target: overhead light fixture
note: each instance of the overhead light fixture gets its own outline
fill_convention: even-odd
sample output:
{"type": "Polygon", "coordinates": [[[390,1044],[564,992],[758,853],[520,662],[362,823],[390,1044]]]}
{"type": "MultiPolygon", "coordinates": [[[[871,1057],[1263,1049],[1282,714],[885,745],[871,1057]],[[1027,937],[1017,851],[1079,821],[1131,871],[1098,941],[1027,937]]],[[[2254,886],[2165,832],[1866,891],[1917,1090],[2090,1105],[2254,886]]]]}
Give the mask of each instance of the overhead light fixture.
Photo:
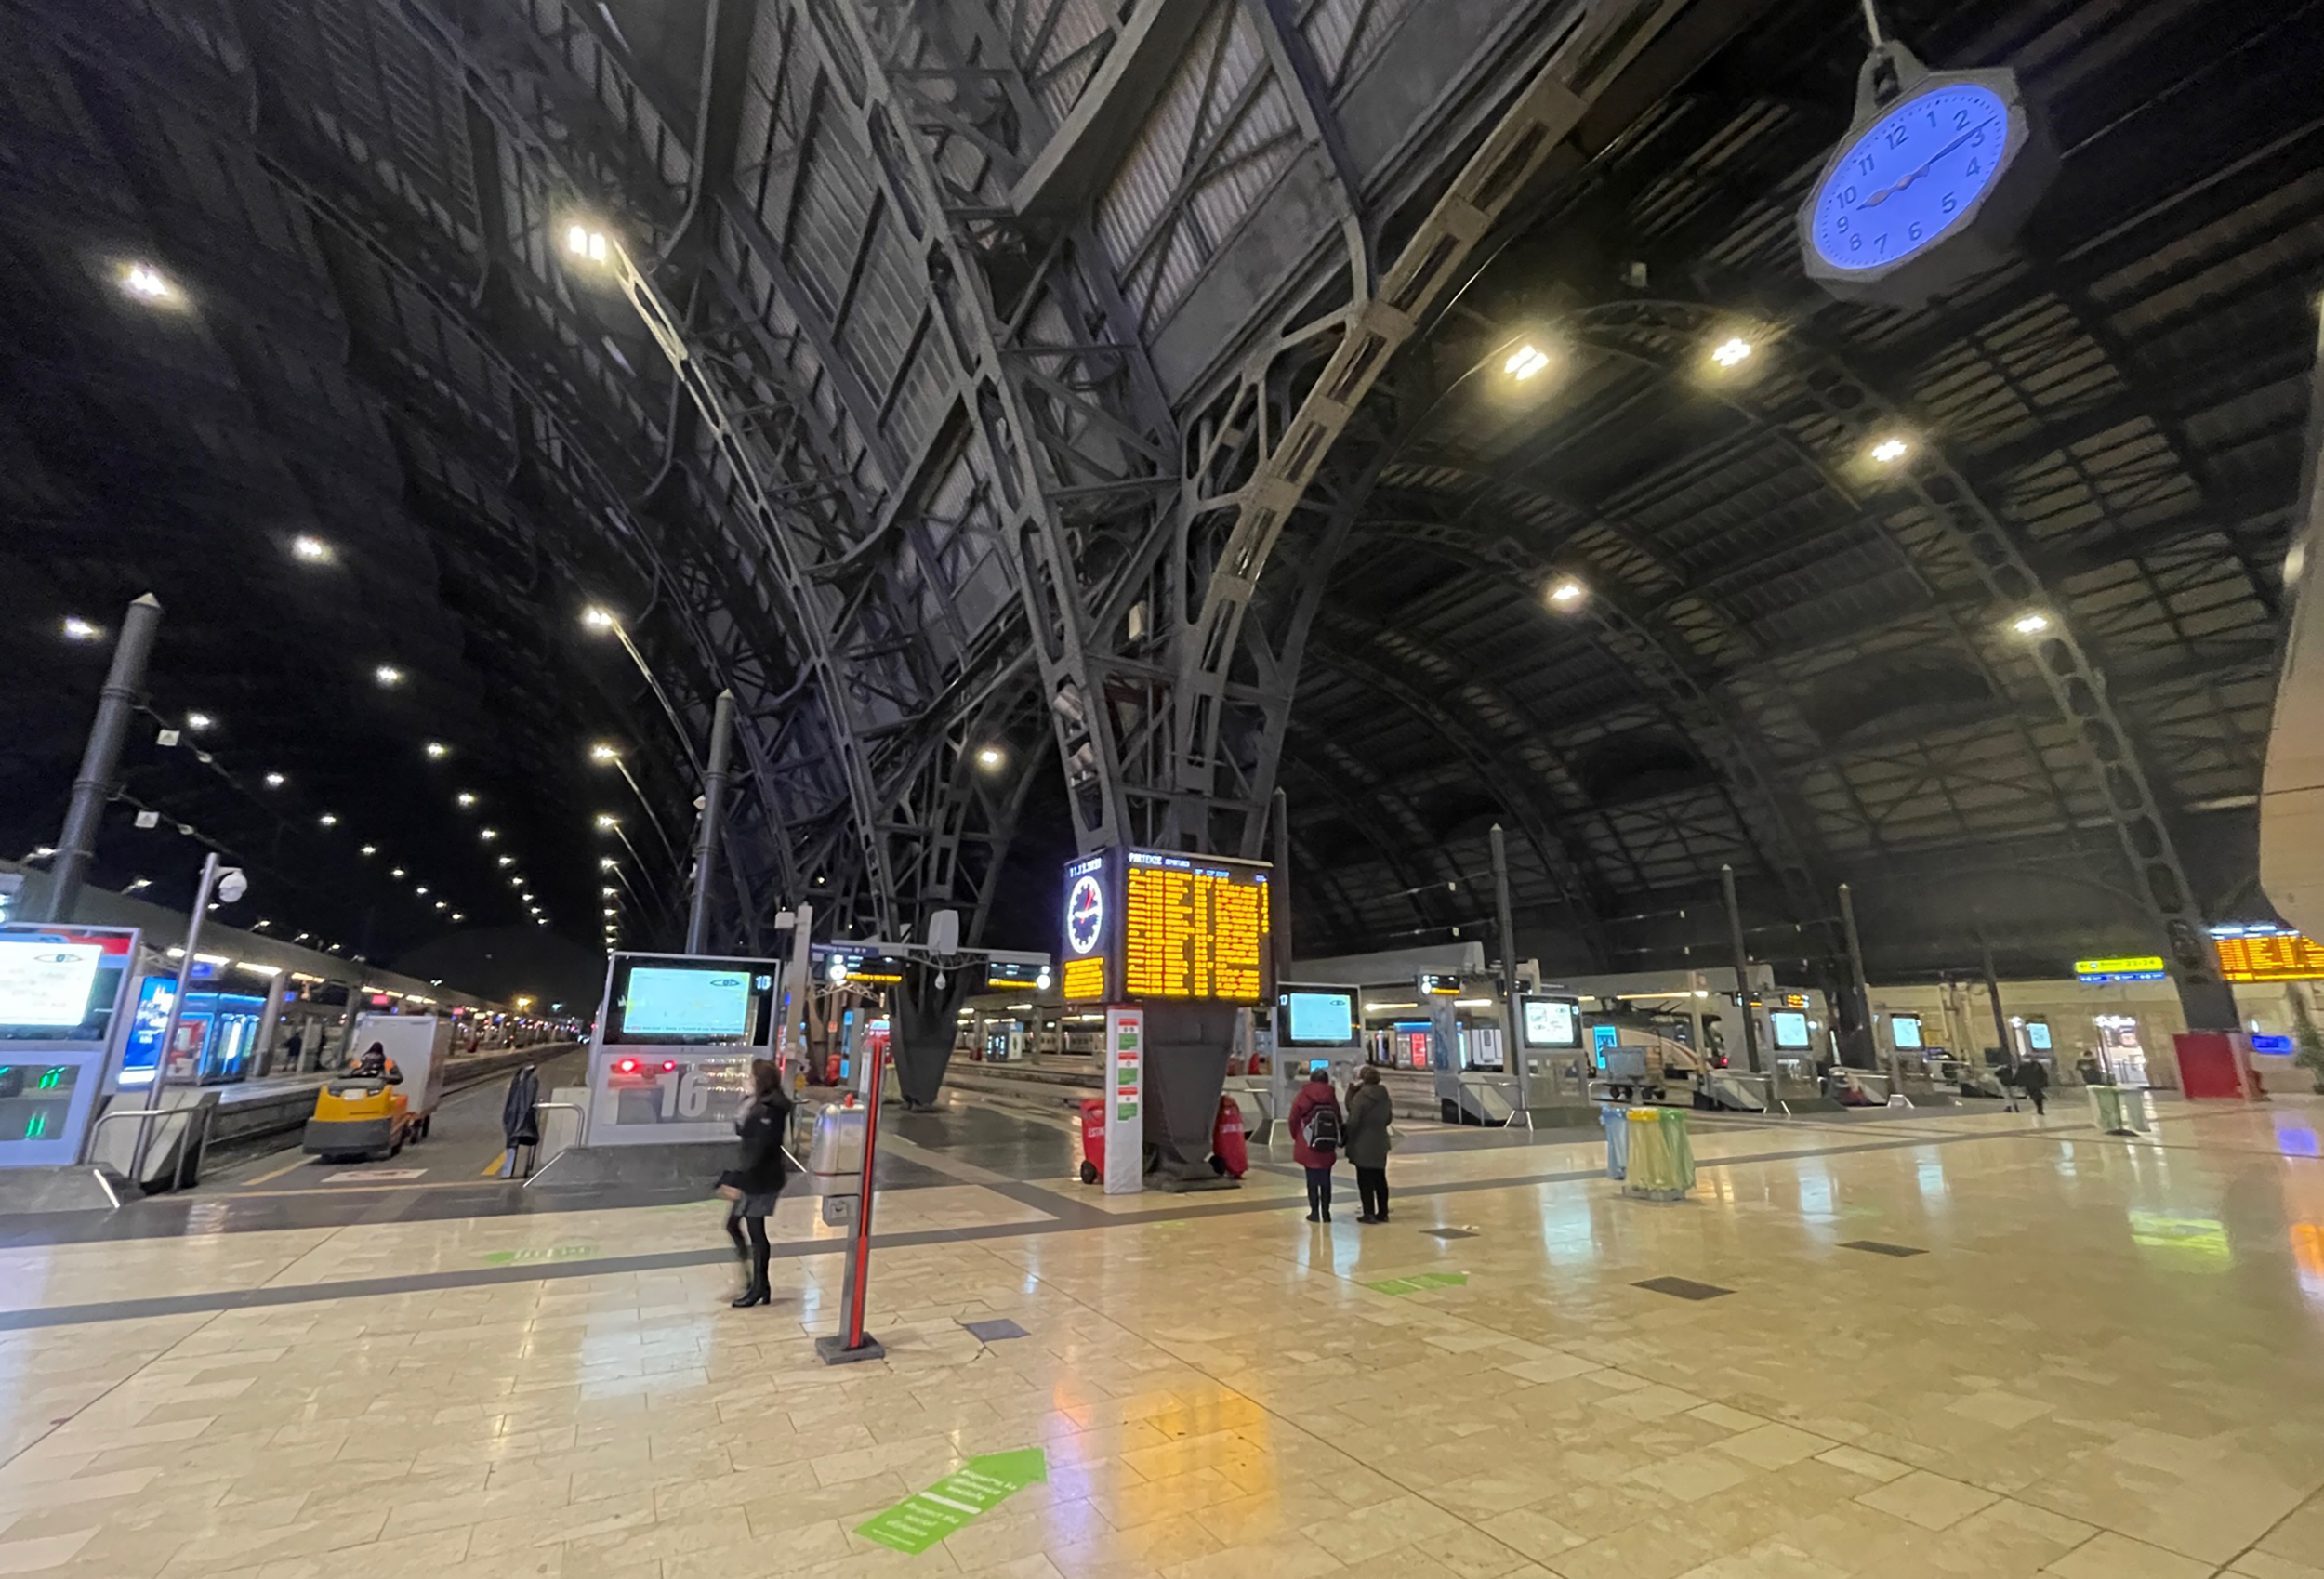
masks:
{"type": "Polygon", "coordinates": [[[497,838],[498,833],[496,829],[487,827],[480,830],[480,842],[490,842],[497,838]]]}
{"type": "Polygon", "coordinates": [[[336,826],[338,822],[338,818],[335,813],[325,812],[319,817],[319,824],[324,827],[336,826]]]}
{"type": "Polygon", "coordinates": [[[264,782],[269,788],[282,788],[286,782],[285,775],[278,771],[268,772],[264,777],[264,782]]]}
{"type": "Polygon", "coordinates": [[[601,632],[614,630],[617,624],[615,617],[610,611],[601,606],[593,605],[583,610],[582,620],[586,627],[593,631],[601,632]]]}
{"type": "Polygon", "coordinates": [[[1874,444],[1868,452],[1871,460],[1880,465],[1892,465],[1905,458],[1910,452],[1910,444],[1901,437],[1890,436],[1874,444]]]}
{"type": "Polygon", "coordinates": [[[450,747],[441,741],[430,741],[426,743],[425,752],[429,758],[441,760],[450,755],[450,747]]]}
{"type": "Polygon", "coordinates": [[[1529,342],[1521,345],[1508,356],[1503,364],[1503,372],[1515,382],[1528,381],[1545,370],[1550,365],[1550,357],[1543,351],[1529,342]]]}
{"type": "Polygon", "coordinates": [[[987,744],[977,751],[976,759],[979,766],[988,771],[997,770],[1005,761],[1005,754],[997,745],[987,744]]]}
{"type": "Polygon", "coordinates": [[[464,920],[464,913],[455,912],[451,915],[450,919],[456,923],[460,922],[464,920]]]}
{"type": "Polygon", "coordinates": [[[589,754],[592,760],[601,764],[618,761],[620,754],[614,746],[604,743],[598,743],[591,745],[589,754]]]}
{"type": "Polygon", "coordinates": [[[1551,587],[1547,595],[1550,602],[1562,607],[1569,607],[1579,601],[1583,598],[1585,590],[1579,582],[1569,578],[1560,581],[1551,587]]]}
{"type": "Polygon", "coordinates": [[[509,880],[512,887],[518,887],[521,890],[523,886],[523,879],[518,875],[512,875],[509,880]]]}
{"type": "Polygon", "coordinates": [[[617,889],[611,886],[603,886],[601,890],[602,895],[608,898],[615,897],[617,889]]]}
{"type": "Polygon", "coordinates": [[[2013,624],[2013,627],[2018,634],[2029,636],[2040,634],[2050,627],[2051,622],[2047,616],[2039,612],[2030,612],[2017,618],[2013,624]]]}
{"type": "Polygon", "coordinates": [[[456,804],[462,809],[471,809],[477,804],[477,797],[473,793],[462,792],[456,796],[456,804]]]}
{"type": "Polygon", "coordinates": [[[521,900],[528,903],[532,902],[535,897],[531,892],[521,890],[521,900]]]}
{"type": "Polygon", "coordinates": [[[291,550],[295,558],[304,562],[321,563],[332,559],[332,549],[322,540],[310,534],[298,534],[292,542],[291,550]]]}
{"type": "Polygon", "coordinates": [[[566,250],[570,255],[593,264],[603,264],[609,259],[609,243],[603,232],[583,223],[573,223],[568,226],[566,233],[566,250]]]}
{"type": "Polygon", "coordinates": [[[427,895],[429,891],[429,886],[423,885],[419,885],[415,888],[415,893],[421,896],[427,895]]]}
{"type": "Polygon", "coordinates": [[[444,911],[448,909],[448,902],[440,900],[435,901],[434,908],[438,911],[444,911]]]}
{"type": "Polygon", "coordinates": [[[375,669],[375,679],[382,687],[391,688],[402,683],[405,677],[402,669],[390,664],[379,664],[375,669]]]}
{"type": "Polygon", "coordinates": [[[360,848],[360,855],[367,857],[377,854],[377,846],[369,844],[365,844],[360,848]]]}
{"type": "Polygon", "coordinates": [[[613,814],[600,813],[595,817],[595,825],[601,830],[610,830],[618,826],[619,819],[613,814]]]}
{"type": "Polygon", "coordinates": [[[601,870],[614,870],[617,868],[618,863],[615,858],[609,856],[600,857],[599,863],[601,870]]]}
{"type": "Polygon", "coordinates": [[[100,638],[104,633],[101,627],[87,620],[75,615],[66,615],[61,622],[61,632],[65,638],[75,641],[93,641],[100,638]]]}
{"type": "Polygon", "coordinates": [[[511,855],[504,855],[497,859],[496,864],[504,868],[513,865],[516,859],[511,855]]]}
{"type": "Polygon", "coordinates": [[[152,880],[140,876],[132,880],[124,891],[129,893],[135,893],[152,886],[152,880]]]}
{"type": "Polygon", "coordinates": [[[1753,355],[1755,348],[1751,341],[1736,335],[1726,339],[1712,349],[1710,359],[1719,368],[1731,370],[1742,364],[1753,355]]]}
{"type": "Polygon", "coordinates": [[[178,287],[154,266],[142,262],[131,262],[123,266],[116,275],[120,287],[128,295],[156,305],[173,305],[182,299],[178,287]]]}
{"type": "Polygon", "coordinates": [[[211,716],[199,711],[190,711],[185,715],[184,723],[188,730],[198,732],[213,728],[217,720],[211,716]]]}
{"type": "Polygon", "coordinates": [[[406,875],[406,869],[398,866],[391,869],[390,876],[400,879],[406,875]]]}

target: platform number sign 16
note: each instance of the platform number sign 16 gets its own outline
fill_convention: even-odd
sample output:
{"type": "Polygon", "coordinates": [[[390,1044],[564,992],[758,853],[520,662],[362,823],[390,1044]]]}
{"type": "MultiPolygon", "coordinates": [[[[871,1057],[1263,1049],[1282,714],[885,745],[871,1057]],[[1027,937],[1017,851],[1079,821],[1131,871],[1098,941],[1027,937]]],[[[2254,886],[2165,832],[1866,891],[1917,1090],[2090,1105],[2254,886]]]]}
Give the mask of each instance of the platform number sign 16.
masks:
{"type": "Polygon", "coordinates": [[[706,1117],[710,1105],[711,1092],[700,1071],[693,1065],[681,1065],[676,1069],[666,1069],[657,1075],[655,1082],[660,1099],[659,1117],[665,1121],[697,1121],[706,1117]]]}
{"type": "Polygon", "coordinates": [[[1874,52],[1860,87],[1856,118],[1808,197],[1801,215],[1806,271],[1842,297],[1912,305],[2004,258],[2010,239],[2042,186],[2044,158],[2027,159],[2037,140],[2010,72],[1999,71],[1930,73],[1893,41],[1874,52]]]}

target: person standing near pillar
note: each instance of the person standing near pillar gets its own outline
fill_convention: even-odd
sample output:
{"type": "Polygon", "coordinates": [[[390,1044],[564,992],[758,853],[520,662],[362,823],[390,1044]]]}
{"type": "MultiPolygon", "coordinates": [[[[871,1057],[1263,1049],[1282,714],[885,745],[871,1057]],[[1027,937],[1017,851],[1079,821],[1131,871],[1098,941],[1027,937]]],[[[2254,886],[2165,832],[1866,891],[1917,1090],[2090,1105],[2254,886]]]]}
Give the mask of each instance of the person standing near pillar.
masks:
{"type": "Polygon", "coordinates": [[[1314,1067],[1291,1105],[1289,1119],[1296,1160],[1305,1171],[1309,1208],[1308,1222],[1330,1222],[1331,1173],[1343,1139],[1344,1121],[1339,1100],[1333,1090],[1327,1067],[1314,1067]]]}

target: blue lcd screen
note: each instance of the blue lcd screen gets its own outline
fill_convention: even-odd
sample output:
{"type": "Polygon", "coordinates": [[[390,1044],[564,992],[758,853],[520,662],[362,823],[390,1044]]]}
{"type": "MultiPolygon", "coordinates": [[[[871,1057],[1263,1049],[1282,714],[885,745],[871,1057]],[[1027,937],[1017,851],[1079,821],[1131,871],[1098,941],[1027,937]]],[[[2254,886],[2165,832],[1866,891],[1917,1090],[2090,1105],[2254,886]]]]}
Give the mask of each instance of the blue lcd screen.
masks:
{"type": "Polygon", "coordinates": [[[1293,1046],[1348,1046],[1355,1040],[1354,1002],[1353,992],[1292,992],[1282,994],[1287,1041],[1293,1046]]]}

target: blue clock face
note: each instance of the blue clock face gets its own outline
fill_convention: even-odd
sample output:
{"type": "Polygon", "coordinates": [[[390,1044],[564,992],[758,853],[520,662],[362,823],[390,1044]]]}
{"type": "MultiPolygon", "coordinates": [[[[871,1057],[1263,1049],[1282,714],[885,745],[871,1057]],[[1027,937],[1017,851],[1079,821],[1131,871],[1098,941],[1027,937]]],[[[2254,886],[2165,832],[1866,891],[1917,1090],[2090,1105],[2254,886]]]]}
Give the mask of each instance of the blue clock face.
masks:
{"type": "Polygon", "coordinates": [[[1815,205],[1811,242],[1825,263],[1842,270],[1870,270],[1898,262],[1938,243],[1964,223],[2008,161],[2009,108],[1998,92],[1977,83],[1952,82],[1897,103],[1849,147],[1827,178],[1815,205]]]}

